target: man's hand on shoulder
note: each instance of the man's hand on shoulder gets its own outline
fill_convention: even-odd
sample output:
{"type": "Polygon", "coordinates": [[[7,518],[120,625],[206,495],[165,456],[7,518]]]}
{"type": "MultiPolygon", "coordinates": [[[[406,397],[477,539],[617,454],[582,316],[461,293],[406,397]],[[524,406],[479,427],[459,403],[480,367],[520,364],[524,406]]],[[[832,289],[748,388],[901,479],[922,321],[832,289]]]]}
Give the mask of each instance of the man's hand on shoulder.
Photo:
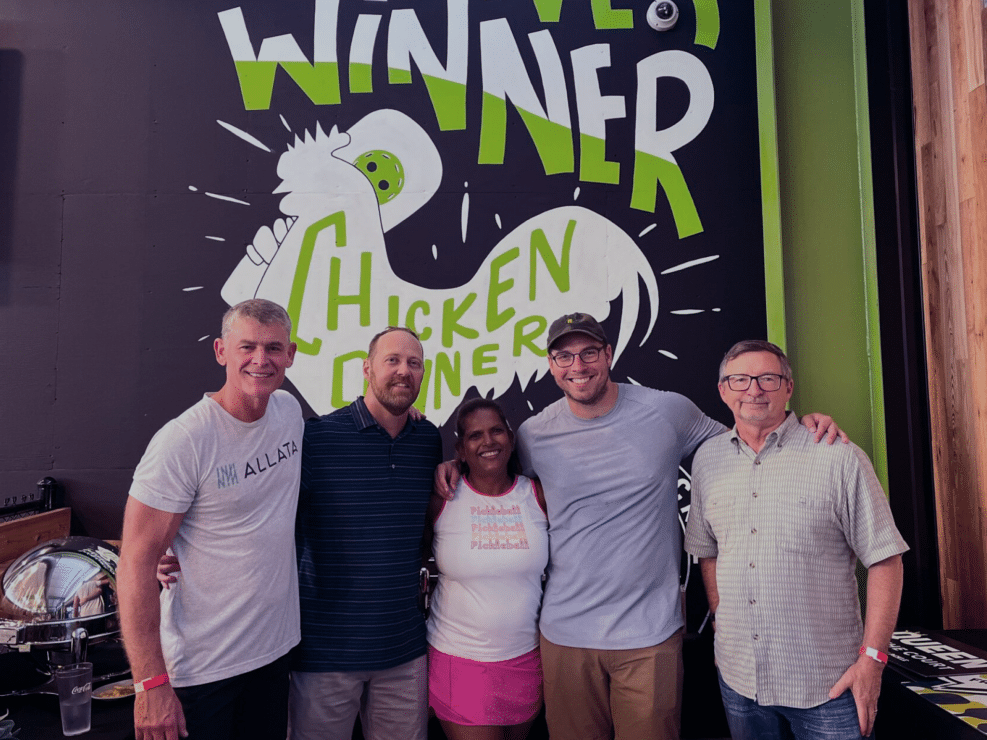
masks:
{"type": "Polygon", "coordinates": [[[861,735],[868,736],[872,733],[877,713],[877,705],[881,687],[881,678],[884,666],[879,662],[863,654],[843,675],[831,689],[829,693],[830,699],[834,699],[842,695],[847,689],[851,691],[856,705],[860,727],[861,735]]]}
{"type": "Polygon", "coordinates": [[[447,500],[452,500],[459,481],[460,475],[458,462],[454,460],[449,460],[441,463],[436,467],[434,475],[434,489],[437,495],[447,500]]]}
{"type": "Polygon", "coordinates": [[[136,694],[134,712],[136,740],[177,740],[188,736],[184,714],[180,702],[171,686],[167,684],[136,694]]]}
{"type": "Polygon", "coordinates": [[[847,434],[838,427],[832,417],[817,413],[811,413],[803,416],[801,420],[802,424],[811,432],[815,432],[815,442],[820,442],[825,435],[827,444],[833,444],[838,436],[841,438],[844,444],[849,443],[849,438],[847,434]]]}

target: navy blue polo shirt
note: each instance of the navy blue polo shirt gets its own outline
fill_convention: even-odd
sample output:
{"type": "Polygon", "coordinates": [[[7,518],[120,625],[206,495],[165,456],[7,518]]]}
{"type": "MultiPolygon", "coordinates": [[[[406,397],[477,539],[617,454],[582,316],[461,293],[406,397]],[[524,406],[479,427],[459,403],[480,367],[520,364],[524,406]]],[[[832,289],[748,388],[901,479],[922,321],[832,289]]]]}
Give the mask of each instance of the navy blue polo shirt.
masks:
{"type": "Polygon", "coordinates": [[[302,452],[301,494],[296,529],[302,638],[293,658],[293,670],[313,672],[381,670],[397,666],[426,654],[425,625],[417,606],[420,548],[435,466],[441,461],[441,437],[433,423],[409,419],[401,433],[394,439],[372,417],[362,397],[343,409],[306,422],[302,452]]]}

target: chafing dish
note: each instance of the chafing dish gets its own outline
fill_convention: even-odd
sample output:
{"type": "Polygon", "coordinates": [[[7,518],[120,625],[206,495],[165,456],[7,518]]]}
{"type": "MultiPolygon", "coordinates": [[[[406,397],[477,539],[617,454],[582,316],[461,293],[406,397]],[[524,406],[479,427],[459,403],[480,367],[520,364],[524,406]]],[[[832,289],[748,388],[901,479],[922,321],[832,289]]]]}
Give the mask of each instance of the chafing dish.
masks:
{"type": "Polygon", "coordinates": [[[0,599],[0,653],[39,650],[64,652],[66,660],[85,660],[88,643],[114,639],[120,634],[116,590],[116,570],[119,553],[115,547],[101,540],[88,537],[67,537],[49,541],[32,549],[13,562],[3,575],[0,599]]]}

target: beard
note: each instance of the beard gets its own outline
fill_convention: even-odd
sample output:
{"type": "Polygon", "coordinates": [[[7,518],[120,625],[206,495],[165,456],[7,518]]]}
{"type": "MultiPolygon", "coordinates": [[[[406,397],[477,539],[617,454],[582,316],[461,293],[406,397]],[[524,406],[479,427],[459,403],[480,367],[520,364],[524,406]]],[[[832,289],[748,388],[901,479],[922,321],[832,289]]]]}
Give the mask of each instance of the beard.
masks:
{"type": "Polygon", "coordinates": [[[399,389],[394,388],[400,381],[393,380],[385,384],[380,383],[372,373],[369,382],[369,390],[381,406],[394,416],[400,416],[408,411],[418,397],[418,390],[414,388],[413,380],[406,381],[411,387],[407,389],[403,388],[399,389]]]}

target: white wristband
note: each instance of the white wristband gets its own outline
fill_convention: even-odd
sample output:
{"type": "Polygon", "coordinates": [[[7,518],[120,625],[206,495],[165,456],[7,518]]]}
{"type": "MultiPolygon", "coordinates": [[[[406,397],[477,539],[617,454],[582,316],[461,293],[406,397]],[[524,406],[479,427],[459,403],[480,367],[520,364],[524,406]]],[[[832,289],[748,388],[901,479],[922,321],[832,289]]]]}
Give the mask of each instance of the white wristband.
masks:
{"type": "Polygon", "coordinates": [[[876,661],[886,665],[888,662],[888,658],[887,654],[880,651],[875,648],[862,646],[859,651],[859,655],[865,655],[876,661]]]}

